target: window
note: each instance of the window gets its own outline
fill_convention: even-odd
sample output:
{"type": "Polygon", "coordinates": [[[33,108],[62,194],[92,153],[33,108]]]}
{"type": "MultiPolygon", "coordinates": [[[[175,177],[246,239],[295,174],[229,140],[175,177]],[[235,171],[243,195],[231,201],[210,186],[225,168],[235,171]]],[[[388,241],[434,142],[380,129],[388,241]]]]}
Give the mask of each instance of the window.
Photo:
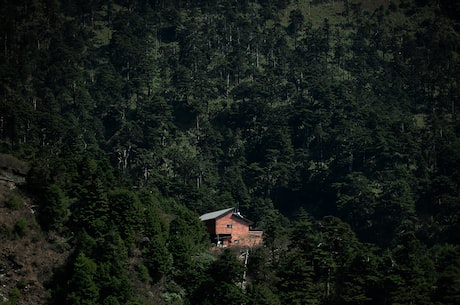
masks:
{"type": "Polygon", "coordinates": [[[227,228],[232,228],[232,224],[227,224],[227,228]]]}
{"type": "Polygon", "coordinates": [[[237,244],[239,243],[239,240],[234,240],[234,243],[237,244]]]}

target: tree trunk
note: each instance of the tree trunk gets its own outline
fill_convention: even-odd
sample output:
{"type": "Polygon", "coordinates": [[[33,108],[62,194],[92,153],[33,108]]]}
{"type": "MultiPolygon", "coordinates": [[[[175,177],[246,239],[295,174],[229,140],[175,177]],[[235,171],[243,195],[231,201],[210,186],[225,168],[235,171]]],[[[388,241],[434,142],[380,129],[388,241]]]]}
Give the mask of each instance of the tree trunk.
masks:
{"type": "Polygon", "coordinates": [[[4,36],[4,55],[5,59],[7,59],[8,51],[8,36],[6,33],[4,36]]]}

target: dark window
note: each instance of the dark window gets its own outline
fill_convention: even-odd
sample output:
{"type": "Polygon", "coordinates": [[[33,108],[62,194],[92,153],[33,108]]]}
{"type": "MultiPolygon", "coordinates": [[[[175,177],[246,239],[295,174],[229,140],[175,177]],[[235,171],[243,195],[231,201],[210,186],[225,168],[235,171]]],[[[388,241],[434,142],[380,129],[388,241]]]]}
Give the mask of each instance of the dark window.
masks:
{"type": "Polygon", "coordinates": [[[227,224],[227,228],[232,228],[232,224],[227,224]]]}

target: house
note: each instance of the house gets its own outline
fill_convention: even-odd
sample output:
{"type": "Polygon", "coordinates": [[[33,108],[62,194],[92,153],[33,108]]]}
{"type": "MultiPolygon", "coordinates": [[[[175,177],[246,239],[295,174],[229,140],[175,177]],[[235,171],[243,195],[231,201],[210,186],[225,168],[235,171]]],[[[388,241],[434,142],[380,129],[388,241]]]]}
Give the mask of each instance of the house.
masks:
{"type": "Polygon", "coordinates": [[[261,244],[263,232],[251,229],[253,222],[243,216],[234,208],[228,208],[204,214],[199,217],[204,222],[210,235],[211,241],[218,246],[222,247],[233,246],[245,246],[252,247],[261,244]]]}

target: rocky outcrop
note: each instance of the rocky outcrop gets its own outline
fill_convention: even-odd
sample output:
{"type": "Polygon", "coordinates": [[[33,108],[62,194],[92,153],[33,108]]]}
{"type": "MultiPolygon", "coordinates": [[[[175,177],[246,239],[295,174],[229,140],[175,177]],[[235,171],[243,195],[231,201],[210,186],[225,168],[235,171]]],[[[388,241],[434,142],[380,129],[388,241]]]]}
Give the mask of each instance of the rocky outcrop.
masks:
{"type": "Polygon", "coordinates": [[[5,189],[14,190],[17,186],[25,184],[26,180],[26,176],[29,170],[29,167],[26,162],[22,161],[11,155],[5,154],[0,154],[0,187],[5,189]]]}

